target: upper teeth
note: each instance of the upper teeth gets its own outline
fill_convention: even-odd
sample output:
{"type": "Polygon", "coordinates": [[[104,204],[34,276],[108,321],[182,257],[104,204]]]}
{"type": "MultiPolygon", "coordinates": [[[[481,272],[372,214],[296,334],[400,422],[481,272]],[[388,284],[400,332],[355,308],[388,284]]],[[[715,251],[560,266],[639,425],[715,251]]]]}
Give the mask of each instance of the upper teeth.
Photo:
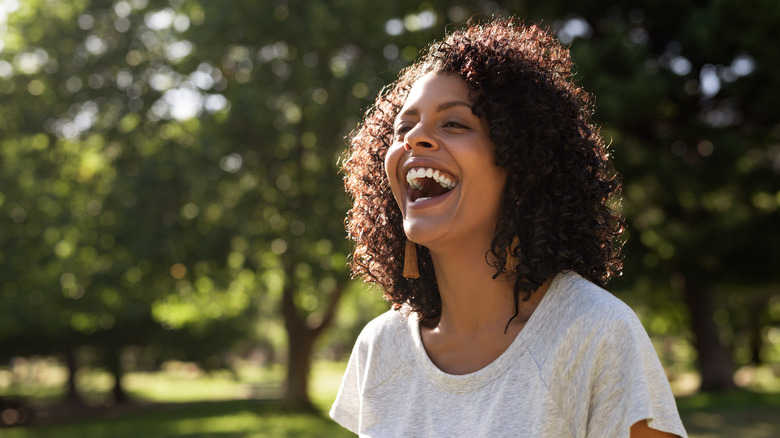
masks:
{"type": "Polygon", "coordinates": [[[421,178],[431,178],[433,179],[444,188],[451,189],[455,187],[458,184],[438,170],[430,168],[412,168],[407,173],[406,178],[409,185],[414,189],[421,190],[423,186],[419,180],[421,178]]]}

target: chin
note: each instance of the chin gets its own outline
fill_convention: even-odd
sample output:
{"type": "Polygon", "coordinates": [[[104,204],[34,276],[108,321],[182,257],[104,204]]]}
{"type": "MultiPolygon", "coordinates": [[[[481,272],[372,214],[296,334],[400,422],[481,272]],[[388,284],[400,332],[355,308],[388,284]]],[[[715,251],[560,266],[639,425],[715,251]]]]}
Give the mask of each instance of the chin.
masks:
{"type": "Polygon", "coordinates": [[[441,225],[420,223],[425,221],[415,220],[410,221],[404,220],[404,231],[408,239],[420,245],[428,247],[438,241],[442,240],[446,233],[443,232],[441,225]]]}

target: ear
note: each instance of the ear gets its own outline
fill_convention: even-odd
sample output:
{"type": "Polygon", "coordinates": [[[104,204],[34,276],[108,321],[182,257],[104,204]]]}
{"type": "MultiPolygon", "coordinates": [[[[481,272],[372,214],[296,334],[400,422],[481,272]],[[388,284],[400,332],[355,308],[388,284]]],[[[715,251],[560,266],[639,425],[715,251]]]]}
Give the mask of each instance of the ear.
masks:
{"type": "Polygon", "coordinates": [[[520,260],[520,254],[514,254],[520,251],[519,247],[520,243],[519,237],[515,236],[512,241],[508,249],[507,248],[506,260],[503,272],[506,273],[514,272],[519,264],[520,260]]]}

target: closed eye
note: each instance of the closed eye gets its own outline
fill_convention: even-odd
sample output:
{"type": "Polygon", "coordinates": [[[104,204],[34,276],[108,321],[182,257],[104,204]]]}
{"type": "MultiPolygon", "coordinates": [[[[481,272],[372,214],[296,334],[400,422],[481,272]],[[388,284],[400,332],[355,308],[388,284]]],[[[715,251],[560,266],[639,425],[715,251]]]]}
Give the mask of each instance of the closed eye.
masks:
{"type": "Polygon", "coordinates": [[[469,129],[469,127],[461,123],[454,121],[446,121],[443,125],[443,127],[448,128],[452,128],[469,129]]]}
{"type": "Polygon", "coordinates": [[[395,138],[399,138],[403,136],[413,128],[410,124],[401,124],[396,127],[394,131],[395,138]]]}

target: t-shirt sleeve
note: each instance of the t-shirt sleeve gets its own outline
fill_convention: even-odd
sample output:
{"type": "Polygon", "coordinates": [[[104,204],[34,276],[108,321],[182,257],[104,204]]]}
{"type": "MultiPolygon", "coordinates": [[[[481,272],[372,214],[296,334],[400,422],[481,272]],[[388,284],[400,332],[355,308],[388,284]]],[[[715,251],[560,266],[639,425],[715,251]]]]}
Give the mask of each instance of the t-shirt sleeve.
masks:
{"type": "Polygon", "coordinates": [[[580,369],[570,370],[576,381],[574,387],[580,389],[582,394],[589,394],[589,399],[580,405],[580,409],[588,408],[581,412],[585,433],[578,436],[595,437],[629,437],[631,425],[647,419],[649,427],[683,437],[687,436],[677,411],[676,404],[663,369],[648,336],[635,314],[627,309],[604,321],[594,324],[586,342],[582,343],[581,358],[576,363],[580,369]]]}
{"type": "Polygon", "coordinates": [[[366,391],[383,381],[397,369],[406,359],[405,351],[402,339],[406,321],[398,311],[390,310],[374,319],[366,325],[359,335],[352,352],[338,393],[329,415],[338,423],[354,433],[359,433],[361,422],[365,422],[363,404],[363,398],[366,391]]]}
{"type": "Polygon", "coordinates": [[[332,419],[347,429],[357,434],[359,429],[360,395],[360,389],[361,347],[361,339],[359,338],[354,347],[352,352],[336,398],[332,406],[329,414],[332,419]]]}

